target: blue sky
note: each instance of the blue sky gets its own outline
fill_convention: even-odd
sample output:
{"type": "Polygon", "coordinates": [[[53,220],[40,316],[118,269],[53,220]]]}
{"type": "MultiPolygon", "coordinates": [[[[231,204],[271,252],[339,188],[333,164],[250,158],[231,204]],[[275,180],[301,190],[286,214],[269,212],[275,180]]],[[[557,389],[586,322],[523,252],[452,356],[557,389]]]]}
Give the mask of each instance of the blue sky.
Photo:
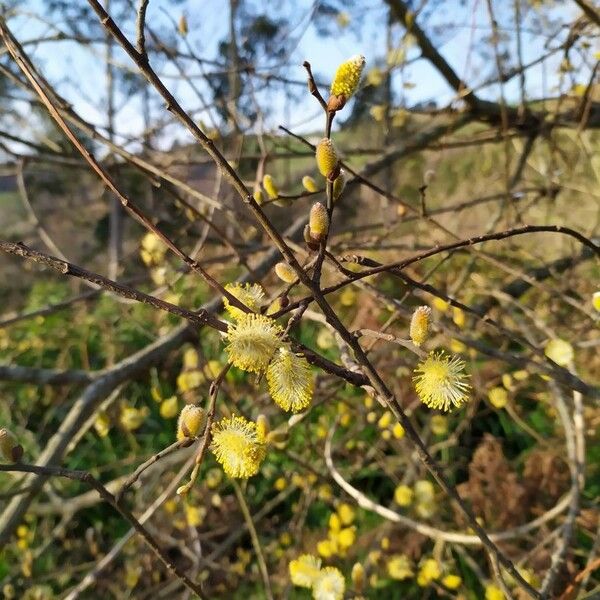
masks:
{"type": "MultiPolygon", "coordinates": [[[[357,3],[358,9],[347,11],[351,23],[347,28],[336,27],[334,36],[322,38],[309,23],[313,2],[306,0],[276,4],[284,15],[290,16],[291,36],[298,40],[285,75],[294,79],[305,79],[302,60],[308,59],[322,79],[329,80],[339,63],[356,53],[365,54],[368,67],[384,57],[386,49],[385,29],[386,9],[379,0],[365,0],[357,3]],[[352,32],[360,29],[361,40],[352,32]]],[[[26,47],[35,62],[83,117],[102,127],[106,122],[104,81],[103,48],[100,44],[89,50],[65,41],[26,47]]],[[[490,32],[486,3],[482,0],[447,0],[439,11],[419,17],[420,25],[427,31],[434,30],[443,43],[439,48],[461,77],[470,82],[478,83],[495,70],[492,56],[486,61],[469,50],[470,42],[490,32]]],[[[191,0],[174,9],[166,0],[151,0],[148,15],[148,23],[158,22],[173,30],[168,17],[176,21],[182,12],[187,16],[190,30],[189,41],[204,58],[213,58],[219,41],[227,32],[227,3],[222,0],[191,0]]],[[[427,61],[420,60],[407,66],[395,76],[395,90],[403,105],[410,106],[417,102],[431,99],[444,106],[453,99],[453,92],[427,61]]],[[[272,130],[281,123],[303,131],[309,131],[321,123],[321,112],[315,101],[306,92],[292,107],[280,96],[271,97],[265,127],[272,130]]],[[[24,0],[24,8],[29,14],[9,21],[14,33],[22,41],[50,33],[53,29],[35,14],[42,15],[44,0],[24,0]]],[[[561,56],[556,56],[528,72],[527,95],[532,98],[556,93],[557,71],[561,56]]],[[[118,97],[118,129],[131,136],[142,130],[139,102],[135,98],[118,97]]],[[[187,84],[172,78],[178,72],[172,67],[161,70],[167,84],[186,108],[198,108],[199,102],[187,84]]],[[[524,22],[523,57],[526,63],[544,51],[544,44],[552,42],[528,30],[533,26],[530,18],[524,22]]],[[[566,2],[549,12],[549,16],[567,23],[578,13],[574,3],[566,2]]],[[[497,18],[502,25],[511,23],[512,14],[501,9],[513,4],[496,0],[497,18]]],[[[518,99],[519,87],[516,77],[503,91],[509,101],[518,99]]],[[[164,142],[169,143],[175,138],[186,140],[185,134],[177,125],[168,130],[164,142]]],[[[498,99],[499,90],[496,85],[479,92],[482,97],[498,99]]],[[[117,53],[117,63],[131,69],[132,63],[125,55],[117,53]]],[[[404,34],[402,27],[395,27],[393,44],[400,43],[404,34]]],[[[133,18],[121,25],[133,39],[133,18]]],[[[417,48],[408,48],[408,58],[418,54],[417,48]]],[[[198,89],[207,92],[201,80],[197,80],[198,89]]],[[[210,122],[209,115],[198,115],[203,122],[210,122]]],[[[54,22],[60,23],[60,19],[55,15],[54,22]]],[[[85,0],[73,0],[85,4],[85,0]]],[[[259,94],[261,101],[267,100],[259,94]]]]}

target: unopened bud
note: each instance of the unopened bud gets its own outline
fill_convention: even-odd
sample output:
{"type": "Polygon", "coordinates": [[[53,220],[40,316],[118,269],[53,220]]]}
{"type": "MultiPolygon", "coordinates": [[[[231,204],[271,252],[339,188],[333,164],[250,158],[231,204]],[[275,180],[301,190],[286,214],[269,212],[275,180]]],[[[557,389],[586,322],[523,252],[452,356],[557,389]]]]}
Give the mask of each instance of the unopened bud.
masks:
{"type": "Polygon", "coordinates": [[[278,197],[279,193],[276,185],[275,184],[272,175],[266,174],[263,178],[263,186],[268,195],[270,199],[274,199],[278,197]]]}
{"type": "Polygon", "coordinates": [[[428,335],[430,324],[431,309],[427,306],[422,306],[415,309],[415,310],[412,316],[410,326],[410,337],[413,343],[417,346],[421,346],[426,340],[428,335]]]}
{"type": "Polygon", "coordinates": [[[294,283],[297,279],[295,272],[290,265],[285,262],[280,262],[275,265],[275,271],[277,275],[280,279],[286,283],[290,284],[294,283]]]}
{"type": "Polygon", "coordinates": [[[185,37],[188,33],[188,24],[186,16],[183,13],[180,17],[178,24],[178,30],[181,36],[185,37]]]}
{"type": "Polygon", "coordinates": [[[269,428],[270,430],[268,419],[265,414],[260,413],[257,418],[256,423],[257,433],[260,440],[266,440],[269,433],[269,428]]]}
{"type": "Polygon", "coordinates": [[[7,462],[18,462],[22,458],[23,452],[23,447],[19,444],[17,439],[12,432],[5,428],[1,428],[0,431],[0,453],[7,462]]]}
{"type": "Polygon", "coordinates": [[[345,187],[347,181],[346,176],[344,169],[340,169],[339,175],[335,180],[333,186],[333,200],[336,201],[342,194],[345,187]]]}
{"type": "Polygon", "coordinates": [[[267,309],[266,314],[268,316],[278,312],[286,307],[289,303],[289,298],[286,294],[275,299],[272,303],[267,309]]]}
{"type": "Polygon", "coordinates": [[[313,178],[307,175],[305,176],[304,176],[302,180],[302,184],[305,190],[311,193],[314,193],[318,191],[318,189],[316,184],[313,178]]]}
{"type": "Polygon", "coordinates": [[[354,589],[356,592],[360,593],[364,590],[365,580],[365,572],[364,568],[361,563],[356,562],[353,566],[351,572],[351,577],[354,589]]]}
{"type": "Polygon", "coordinates": [[[434,179],[436,175],[435,171],[431,169],[429,169],[424,173],[423,178],[423,184],[427,186],[431,184],[434,179]]]}
{"type": "Polygon", "coordinates": [[[309,219],[309,230],[311,238],[316,242],[320,242],[327,237],[329,225],[329,218],[327,210],[323,204],[316,202],[311,209],[309,219]]]}
{"type": "Polygon", "coordinates": [[[320,244],[315,240],[312,237],[310,231],[310,227],[307,223],[303,231],[303,237],[308,247],[312,250],[318,250],[320,244]]]}
{"type": "Polygon", "coordinates": [[[280,448],[284,447],[288,440],[288,432],[285,430],[280,429],[269,432],[267,438],[267,443],[275,446],[280,448]]]}
{"type": "Polygon", "coordinates": [[[177,439],[181,440],[185,438],[192,438],[198,435],[204,428],[206,421],[206,413],[204,409],[195,405],[186,405],[182,410],[179,416],[177,431],[177,439]]]}
{"type": "Polygon", "coordinates": [[[264,202],[264,195],[262,191],[263,190],[258,190],[254,191],[253,196],[253,197],[255,201],[256,201],[258,205],[262,205],[264,202]]]}
{"type": "Polygon", "coordinates": [[[316,148],[316,160],[319,171],[325,177],[333,181],[339,172],[339,161],[337,152],[333,143],[330,138],[323,138],[318,144],[316,148]]]}

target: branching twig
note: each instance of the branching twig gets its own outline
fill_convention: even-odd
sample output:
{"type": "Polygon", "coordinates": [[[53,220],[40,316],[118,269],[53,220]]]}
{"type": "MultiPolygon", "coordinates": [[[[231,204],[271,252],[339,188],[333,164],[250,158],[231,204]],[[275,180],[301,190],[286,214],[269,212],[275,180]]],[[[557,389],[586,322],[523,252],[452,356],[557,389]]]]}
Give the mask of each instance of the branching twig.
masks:
{"type": "Polygon", "coordinates": [[[189,579],[185,573],[176,565],[172,562],[167,553],[162,550],[148,531],[128,509],[119,504],[110,492],[88,472],[71,470],[58,467],[52,467],[24,464],[16,464],[12,465],[0,464],[0,472],[15,472],[32,473],[52,477],[62,477],[87,484],[98,492],[105,502],[112,506],[121,516],[129,522],[156,555],[173,574],[181,580],[183,584],[197,594],[200,598],[204,597],[200,585],[189,579]]]}

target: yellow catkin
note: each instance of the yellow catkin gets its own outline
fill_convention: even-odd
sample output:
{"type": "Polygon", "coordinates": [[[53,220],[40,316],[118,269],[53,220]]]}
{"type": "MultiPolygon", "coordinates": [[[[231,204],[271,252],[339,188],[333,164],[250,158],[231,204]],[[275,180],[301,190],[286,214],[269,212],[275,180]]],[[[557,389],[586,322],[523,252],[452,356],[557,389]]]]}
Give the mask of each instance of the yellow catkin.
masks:
{"type": "Polygon", "coordinates": [[[309,231],[312,239],[318,242],[326,238],[329,226],[329,217],[326,209],[324,205],[320,203],[315,203],[311,209],[309,219],[309,231]]]}
{"type": "Polygon", "coordinates": [[[264,202],[264,195],[262,191],[263,190],[258,190],[254,191],[253,196],[254,199],[258,205],[262,205],[264,202]]]}
{"type": "Polygon", "coordinates": [[[274,199],[278,197],[279,194],[277,186],[275,184],[272,175],[266,174],[263,178],[263,186],[268,195],[270,199],[274,199]]]}
{"type": "Polygon", "coordinates": [[[236,367],[246,371],[260,373],[266,369],[277,348],[281,345],[282,328],[273,320],[266,316],[250,313],[240,317],[235,324],[229,324],[227,336],[228,343],[226,350],[230,362],[236,367]]]}
{"type": "Polygon", "coordinates": [[[448,411],[453,407],[458,407],[467,402],[470,386],[467,382],[468,376],[464,371],[465,363],[456,356],[449,356],[440,351],[429,355],[425,360],[421,362],[415,370],[414,382],[417,393],[421,401],[430,408],[448,411]]]}
{"type": "Polygon", "coordinates": [[[227,475],[234,478],[247,478],[256,474],[266,455],[266,448],[265,441],[255,423],[247,420],[241,416],[234,416],[223,419],[212,426],[212,439],[211,450],[227,475]]]}
{"type": "Polygon", "coordinates": [[[430,326],[431,309],[426,306],[421,306],[414,310],[411,320],[410,327],[410,337],[413,343],[417,346],[421,346],[427,339],[430,326]]]}
{"type": "Polygon", "coordinates": [[[339,160],[337,151],[331,139],[327,138],[323,138],[317,145],[315,155],[318,169],[323,176],[327,178],[335,174],[338,167],[339,160]]]}
{"type": "Polygon", "coordinates": [[[307,192],[314,193],[316,193],[318,190],[316,183],[313,178],[307,175],[302,178],[302,184],[304,188],[307,192]]]}
{"type": "Polygon", "coordinates": [[[313,396],[314,380],[310,367],[306,359],[293,353],[289,348],[281,347],[267,368],[267,380],[269,392],[274,401],[285,411],[299,412],[309,405],[313,396]]]}
{"type": "Polygon", "coordinates": [[[297,279],[296,273],[288,263],[284,262],[280,262],[275,265],[275,272],[280,279],[284,282],[290,284],[294,283],[297,279]]]}
{"type": "Polygon", "coordinates": [[[341,572],[336,567],[323,567],[313,585],[313,598],[316,600],[343,600],[345,589],[345,581],[341,572]]]}
{"type": "Polygon", "coordinates": [[[177,439],[180,440],[189,437],[194,437],[203,431],[206,421],[206,413],[203,408],[193,405],[186,405],[181,411],[178,419],[177,434],[177,439]]]}
{"type": "Polygon", "coordinates": [[[349,98],[356,92],[365,63],[365,57],[361,55],[357,54],[338,66],[330,89],[332,96],[344,96],[345,100],[349,98]]]}
{"type": "MultiPolygon", "coordinates": [[[[224,289],[250,309],[255,312],[259,311],[264,294],[264,290],[260,284],[248,284],[231,283],[226,285],[224,289]]],[[[225,309],[231,318],[237,319],[248,313],[232,304],[227,297],[223,297],[223,301],[225,309]]]]}
{"type": "Polygon", "coordinates": [[[321,560],[318,558],[312,555],[305,554],[294,560],[290,561],[289,566],[289,571],[291,580],[294,585],[307,588],[311,588],[319,575],[321,568],[321,560]]]}

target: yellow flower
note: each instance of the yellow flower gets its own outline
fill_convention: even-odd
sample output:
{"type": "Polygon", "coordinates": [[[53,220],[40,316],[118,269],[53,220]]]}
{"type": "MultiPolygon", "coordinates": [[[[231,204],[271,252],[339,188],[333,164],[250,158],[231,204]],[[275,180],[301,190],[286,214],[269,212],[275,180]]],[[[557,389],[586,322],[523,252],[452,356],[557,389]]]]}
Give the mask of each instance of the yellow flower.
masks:
{"type": "Polygon", "coordinates": [[[279,193],[276,185],[275,184],[272,176],[266,173],[263,178],[263,186],[268,195],[270,199],[274,199],[278,197],[279,193]]]}
{"type": "Polygon", "coordinates": [[[410,325],[410,337],[413,343],[417,346],[421,346],[427,339],[430,326],[431,309],[427,306],[419,306],[413,313],[410,325]]]}
{"type": "Polygon", "coordinates": [[[513,376],[515,380],[519,381],[523,381],[529,377],[529,373],[526,369],[522,369],[514,372],[513,371],[513,376]]]}
{"type": "Polygon", "coordinates": [[[356,540],[356,527],[352,526],[341,529],[337,534],[336,539],[338,544],[340,548],[344,551],[353,546],[356,540]]]}
{"type": "Polygon", "coordinates": [[[204,428],[206,421],[206,413],[203,408],[193,405],[186,405],[180,413],[177,428],[177,439],[181,440],[187,437],[192,438],[201,433],[204,428]]]}
{"type": "Polygon", "coordinates": [[[314,381],[309,364],[305,358],[295,354],[290,349],[281,346],[268,366],[267,371],[267,380],[269,392],[274,401],[285,411],[299,412],[307,407],[310,403],[313,395],[314,381]]]}
{"type": "MultiPolygon", "coordinates": [[[[254,312],[258,312],[264,295],[264,289],[258,284],[243,284],[236,283],[226,285],[224,289],[236,298],[254,312]]],[[[226,311],[233,319],[237,319],[244,315],[249,314],[244,311],[231,305],[228,299],[224,296],[223,300],[226,311]]]]}
{"type": "Polygon", "coordinates": [[[411,567],[411,562],[407,555],[403,554],[398,554],[396,555],[392,555],[388,561],[386,566],[388,575],[393,579],[400,581],[412,577],[414,573],[411,567]]]}
{"type": "Polygon", "coordinates": [[[250,313],[239,317],[235,324],[229,324],[227,336],[228,342],[226,349],[230,362],[235,366],[246,371],[260,373],[266,369],[277,348],[281,345],[282,328],[273,320],[263,315],[250,313]]]}
{"type": "Polygon", "coordinates": [[[488,392],[488,398],[490,402],[494,407],[499,409],[505,407],[508,402],[508,395],[507,390],[503,387],[497,387],[491,388],[488,392]]]}
{"type": "Polygon", "coordinates": [[[334,555],[337,551],[337,544],[332,540],[322,540],[317,543],[317,550],[320,555],[325,558],[328,558],[334,555]]]}
{"type": "Polygon", "coordinates": [[[331,94],[335,96],[344,96],[346,100],[356,92],[365,63],[365,57],[361,55],[355,55],[343,63],[337,68],[331,87],[331,94]]]}
{"type": "Polygon", "coordinates": [[[404,427],[399,423],[397,423],[392,427],[392,432],[393,436],[397,439],[401,439],[404,437],[405,433],[404,427]]]}
{"type": "Polygon", "coordinates": [[[328,178],[331,174],[336,172],[339,160],[337,151],[331,139],[327,138],[322,138],[317,146],[315,155],[317,164],[319,171],[324,177],[328,178]]]}
{"type": "Polygon", "coordinates": [[[346,503],[341,503],[337,509],[337,513],[339,516],[342,524],[346,526],[352,524],[355,519],[355,512],[351,506],[346,503]]]}
{"type": "Polygon", "coordinates": [[[313,585],[313,596],[314,600],[342,600],[345,592],[345,581],[343,575],[337,568],[331,567],[326,567],[321,569],[313,585]]]}
{"type": "Polygon", "coordinates": [[[546,345],[544,351],[547,357],[548,357],[560,366],[567,366],[574,360],[574,351],[572,346],[568,341],[557,338],[549,341],[546,345]]]}
{"type": "Polygon", "coordinates": [[[205,478],[205,483],[209,489],[215,489],[222,482],[223,476],[222,471],[217,468],[212,468],[207,471],[205,478]]]}
{"type": "Polygon", "coordinates": [[[376,87],[382,84],[384,80],[384,74],[382,70],[378,67],[374,67],[374,68],[368,71],[366,76],[366,80],[367,84],[376,87]]]}
{"type": "Polygon", "coordinates": [[[451,339],[449,344],[449,348],[453,353],[460,354],[464,353],[467,351],[467,347],[465,343],[457,339],[453,338],[454,339],[451,339]]]}
{"type": "Polygon", "coordinates": [[[153,232],[147,232],[142,239],[140,254],[143,261],[147,266],[156,265],[163,259],[167,251],[167,248],[161,239],[153,232]]]}
{"type": "Polygon", "coordinates": [[[294,560],[290,561],[289,566],[289,571],[291,580],[294,585],[302,587],[311,588],[319,575],[321,567],[321,560],[318,558],[312,555],[305,554],[294,560]]]}
{"type": "Polygon", "coordinates": [[[169,419],[173,418],[177,416],[178,410],[178,401],[177,396],[172,396],[166,399],[161,402],[160,409],[159,408],[161,417],[165,419],[169,419]]]}
{"type": "Polygon", "coordinates": [[[417,499],[421,501],[430,500],[434,499],[434,486],[430,481],[426,480],[420,480],[415,483],[414,489],[417,499]]]}
{"type": "Polygon", "coordinates": [[[357,293],[354,289],[349,286],[347,286],[342,292],[340,296],[340,302],[343,306],[348,307],[353,306],[356,302],[357,297],[357,293]]]}
{"type": "Polygon", "coordinates": [[[382,429],[389,427],[391,425],[393,417],[392,413],[389,411],[385,411],[378,421],[378,427],[382,429]]]}
{"type": "Polygon", "coordinates": [[[451,304],[449,302],[441,298],[436,296],[433,300],[432,303],[435,308],[439,311],[442,312],[446,312],[451,304]]]}
{"type": "Polygon", "coordinates": [[[195,370],[185,370],[179,374],[176,381],[178,390],[182,392],[186,392],[190,390],[194,389],[198,387],[205,382],[205,377],[201,371],[195,370]]]}
{"type": "Polygon", "coordinates": [[[396,487],[394,494],[394,499],[396,503],[400,506],[404,507],[408,506],[412,503],[414,494],[413,490],[409,486],[405,485],[400,485],[396,487]]]}
{"type": "Polygon", "coordinates": [[[196,506],[186,505],[185,510],[186,516],[189,526],[193,527],[197,527],[202,524],[207,513],[207,509],[203,506],[196,506]]]}
{"type": "Polygon", "coordinates": [[[311,193],[316,193],[318,190],[316,183],[313,178],[307,175],[302,178],[302,184],[305,190],[311,193]]]}
{"type": "Polygon", "coordinates": [[[12,432],[5,428],[1,428],[0,431],[0,454],[7,462],[17,462],[22,458],[23,450],[16,437],[12,432]]]}
{"type": "Polygon", "coordinates": [[[454,590],[458,588],[462,583],[462,579],[460,576],[453,574],[447,574],[442,580],[442,584],[448,589],[454,590]]]}
{"type": "Polygon", "coordinates": [[[283,491],[287,486],[287,480],[283,477],[281,477],[276,480],[274,484],[274,488],[278,491],[283,491]]]}
{"type": "Polygon", "coordinates": [[[334,513],[332,513],[329,518],[328,523],[329,531],[335,533],[339,532],[340,531],[342,526],[340,518],[338,514],[334,513]]]}
{"type": "Polygon", "coordinates": [[[457,307],[453,307],[453,320],[456,325],[460,328],[463,328],[465,324],[465,314],[463,310],[461,308],[457,307]]]}
{"type": "Polygon", "coordinates": [[[437,560],[430,558],[423,561],[420,567],[419,572],[417,578],[417,582],[419,586],[423,587],[427,585],[432,581],[439,579],[441,577],[441,573],[440,566],[437,560]]]}
{"type": "Polygon", "coordinates": [[[592,299],[592,303],[593,307],[596,311],[600,312],[600,291],[598,291],[593,294],[592,299]]]}
{"type": "Polygon", "coordinates": [[[94,428],[99,436],[99,437],[103,438],[107,436],[109,432],[110,428],[110,420],[105,412],[100,412],[97,416],[94,422],[94,428]]]}
{"type": "Polygon", "coordinates": [[[329,225],[329,217],[326,209],[324,205],[319,202],[315,203],[311,209],[309,217],[309,230],[311,238],[317,242],[319,242],[327,236],[329,225]]]}
{"type": "Polygon", "coordinates": [[[234,478],[249,478],[258,472],[260,465],[266,454],[265,440],[260,435],[254,422],[248,421],[243,416],[233,416],[222,420],[212,426],[212,442],[210,448],[217,460],[223,467],[226,474],[234,478]]]}
{"type": "Polygon", "coordinates": [[[485,600],[504,600],[505,596],[500,588],[493,584],[490,584],[485,587],[485,600]]]}
{"type": "Polygon", "coordinates": [[[198,353],[196,349],[192,347],[186,349],[183,355],[183,365],[184,369],[188,369],[190,370],[199,368],[199,357],[198,353]]]}
{"type": "Polygon", "coordinates": [[[434,435],[438,435],[440,436],[446,434],[448,430],[448,422],[447,417],[441,415],[432,415],[430,422],[431,430],[434,435]]]}
{"type": "Polygon", "coordinates": [[[297,279],[296,273],[292,267],[288,263],[284,262],[280,262],[275,265],[275,272],[278,277],[284,282],[290,284],[294,283],[297,279]]]}
{"type": "Polygon", "coordinates": [[[327,484],[323,484],[319,486],[318,491],[318,498],[325,501],[329,501],[332,499],[333,495],[331,486],[327,484]]]}
{"type": "Polygon", "coordinates": [[[442,352],[430,354],[425,360],[421,362],[415,370],[414,382],[417,393],[421,401],[430,408],[448,411],[454,406],[459,407],[468,400],[469,384],[464,380],[469,377],[464,372],[465,363],[457,357],[449,357],[442,352]]]}
{"type": "Polygon", "coordinates": [[[133,431],[137,429],[142,425],[149,413],[149,409],[145,407],[138,409],[134,407],[126,405],[122,407],[119,419],[121,426],[128,431],[133,431]]]}

